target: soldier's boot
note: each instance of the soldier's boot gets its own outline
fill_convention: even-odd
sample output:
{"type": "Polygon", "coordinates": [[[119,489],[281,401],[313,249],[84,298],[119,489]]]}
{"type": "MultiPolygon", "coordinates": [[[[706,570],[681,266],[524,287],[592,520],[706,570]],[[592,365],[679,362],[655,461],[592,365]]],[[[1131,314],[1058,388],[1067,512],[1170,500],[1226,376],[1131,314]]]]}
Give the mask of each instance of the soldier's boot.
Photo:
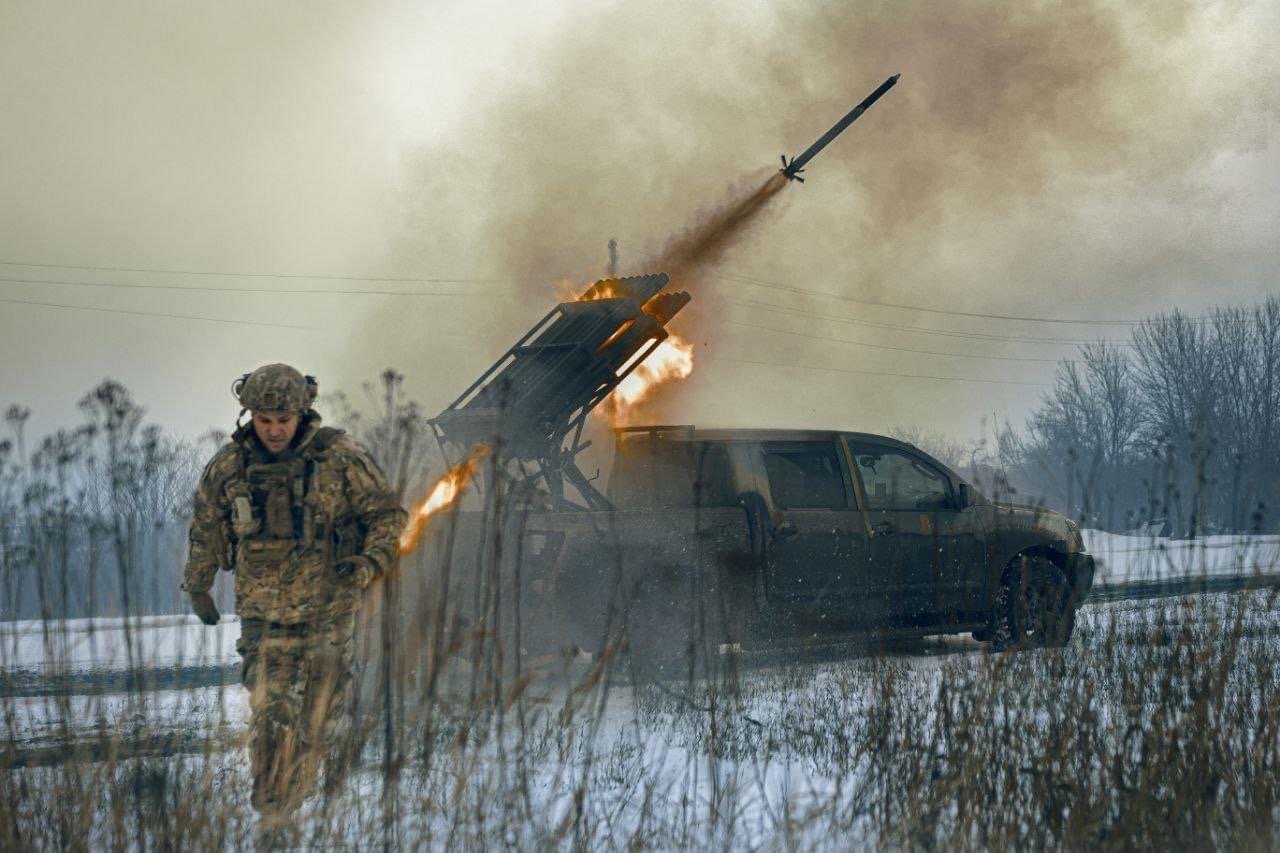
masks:
{"type": "Polygon", "coordinates": [[[329,747],[324,766],[324,781],[323,794],[326,802],[331,802],[342,795],[349,771],[356,761],[355,748],[349,732],[344,732],[329,747]]]}
{"type": "Polygon", "coordinates": [[[293,799],[288,728],[274,719],[255,719],[250,745],[253,780],[251,803],[259,815],[254,848],[259,851],[279,851],[296,847],[295,839],[294,814],[298,805],[293,799]]]}
{"type": "Polygon", "coordinates": [[[277,721],[265,720],[257,724],[251,742],[251,765],[253,774],[252,805],[262,814],[273,813],[287,817],[295,811],[311,789],[304,769],[305,753],[295,730],[277,721]]]}
{"type": "Polygon", "coordinates": [[[255,850],[263,852],[287,850],[297,846],[295,832],[293,828],[289,823],[262,816],[255,835],[255,850]]]}

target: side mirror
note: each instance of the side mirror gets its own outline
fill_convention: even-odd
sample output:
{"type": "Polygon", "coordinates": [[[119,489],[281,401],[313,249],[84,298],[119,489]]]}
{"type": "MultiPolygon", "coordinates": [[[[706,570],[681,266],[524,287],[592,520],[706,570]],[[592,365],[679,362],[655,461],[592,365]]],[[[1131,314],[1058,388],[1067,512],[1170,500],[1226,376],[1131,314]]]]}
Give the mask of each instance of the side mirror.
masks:
{"type": "Polygon", "coordinates": [[[958,505],[958,509],[962,510],[971,505],[971,493],[969,484],[964,482],[959,483],[958,505]]]}

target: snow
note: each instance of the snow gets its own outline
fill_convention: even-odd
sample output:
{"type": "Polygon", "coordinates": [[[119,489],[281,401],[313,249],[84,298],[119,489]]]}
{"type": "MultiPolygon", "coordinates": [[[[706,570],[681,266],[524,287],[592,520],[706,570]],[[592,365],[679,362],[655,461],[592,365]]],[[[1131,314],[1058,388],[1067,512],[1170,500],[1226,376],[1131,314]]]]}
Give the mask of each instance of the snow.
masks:
{"type": "MultiPolygon", "coordinates": [[[[34,620],[0,623],[0,666],[8,670],[64,668],[73,671],[116,670],[151,668],[226,666],[238,664],[235,643],[239,635],[238,617],[225,615],[221,623],[210,628],[190,614],[182,615],[40,621],[34,620]]],[[[1097,559],[1095,585],[1192,577],[1280,573],[1280,535],[1209,536],[1193,540],[1117,534],[1087,529],[1082,531],[1087,551],[1097,559]]]]}
{"type": "Polygon", "coordinates": [[[61,744],[102,733],[124,740],[144,733],[154,736],[164,732],[190,731],[194,720],[209,726],[227,726],[243,730],[249,718],[248,692],[236,686],[69,696],[12,697],[5,699],[6,713],[5,734],[27,747],[48,743],[61,744]]]}
{"type": "Polygon", "coordinates": [[[0,623],[0,664],[6,669],[65,669],[73,671],[184,667],[221,666],[237,662],[235,643],[240,634],[238,617],[225,617],[217,626],[204,626],[194,615],[61,620],[34,620],[0,623]]]}
{"type": "Polygon", "coordinates": [[[1082,531],[1086,549],[1096,559],[1095,584],[1108,584],[1214,576],[1269,574],[1280,572],[1280,535],[1218,535],[1189,540],[1118,534],[1086,529],[1082,531]]]}
{"type": "MultiPolygon", "coordinates": [[[[830,810],[854,812],[853,801],[875,778],[876,754],[848,755],[852,734],[865,729],[890,677],[909,703],[929,709],[944,681],[966,674],[980,679],[987,648],[964,638],[923,642],[908,653],[877,654],[845,661],[746,670],[740,696],[709,714],[712,701],[704,685],[672,684],[659,689],[614,686],[602,703],[598,687],[581,693],[551,676],[529,687],[528,735],[509,722],[505,734],[460,741],[445,702],[435,737],[440,748],[430,773],[413,763],[405,769],[400,830],[404,839],[428,840],[425,846],[485,846],[498,840],[493,823],[513,813],[508,802],[523,784],[510,756],[525,756],[530,813],[503,836],[506,846],[531,847],[556,836],[556,827],[574,817],[576,791],[587,791],[587,815],[614,828],[588,837],[625,838],[632,828],[651,824],[657,833],[673,833],[685,818],[696,822],[679,836],[659,834],[648,837],[650,847],[676,847],[700,841],[715,846],[846,846],[816,833],[831,828],[830,810]]],[[[246,815],[247,757],[237,746],[248,719],[247,694],[237,686],[79,696],[8,698],[11,715],[4,730],[30,752],[58,750],[70,740],[88,741],[105,731],[142,743],[185,732],[215,752],[230,774],[215,790],[246,815]]],[[[1278,537],[1257,537],[1247,543],[1172,542],[1090,533],[1089,540],[1111,569],[1168,573],[1184,568],[1274,564],[1278,537]]],[[[1153,624],[1191,623],[1208,638],[1218,630],[1218,611],[1230,616],[1232,596],[1196,596],[1193,605],[1182,599],[1090,605],[1081,616],[1080,653],[1115,620],[1124,642],[1145,637],[1153,624]]],[[[187,617],[152,617],[127,623],[135,647],[155,660],[192,662],[201,646],[206,660],[232,663],[238,626],[228,622],[210,629],[187,617]]],[[[48,627],[74,653],[77,667],[120,667],[126,626],[121,620],[77,620],[48,627]]],[[[346,837],[369,844],[368,827],[377,825],[382,779],[376,756],[366,756],[365,765],[348,783],[346,837]]],[[[13,623],[0,628],[4,644],[23,643],[29,665],[41,665],[45,632],[40,623],[13,623]]],[[[321,818],[316,800],[300,816],[303,823],[321,818]]],[[[23,769],[27,779],[42,779],[47,767],[23,769]]],[[[928,727],[936,721],[931,709],[913,722],[928,727]]],[[[463,668],[456,681],[464,693],[470,671],[463,668]]],[[[1273,629],[1250,642],[1273,642],[1273,629]]]]}

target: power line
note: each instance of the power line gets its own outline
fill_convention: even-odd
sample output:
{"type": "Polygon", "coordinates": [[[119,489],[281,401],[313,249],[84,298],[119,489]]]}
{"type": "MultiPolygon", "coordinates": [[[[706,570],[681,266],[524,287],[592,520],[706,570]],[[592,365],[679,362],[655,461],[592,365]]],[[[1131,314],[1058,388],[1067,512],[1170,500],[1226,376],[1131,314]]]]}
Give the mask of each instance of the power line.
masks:
{"type": "Polygon", "coordinates": [[[0,265],[58,269],[111,272],[153,273],[157,274],[252,278],[267,278],[381,282],[390,283],[501,283],[509,280],[497,278],[415,278],[278,273],[267,273],[212,271],[181,269],[99,266],[24,262],[0,260],[0,265]]]}
{"type": "Polygon", "coordinates": [[[219,323],[303,330],[310,330],[315,327],[296,325],[190,315],[186,315],[84,306],[62,304],[7,298],[0,298],[0,302],[61,309],[177,319],[219,323]]]}
{"type": "Polygon", "coordinates": [[[940,376],[906,373],[874,371],[811,365],[791,364],[732,358],[724,358],[727,361],[778,368],[778,367],[794,369],[853,374],[959,382],[1013,385],[1035,387],[1048,387],[1041,383],[947,376],[940,376]]]}
{"type": "Polygon", "coordinates": [[[804,289],[776,283],[723,273],[712,273],[713,277],[745,283],[754,286],[763,287],[818,298],[838,300],[864,305],[942,315],[996,320],[1056,324],[1126,326],[1139,325],[1141,321],[1125,320],[1079,319],[1067,319],[961,311],[862,299],[845,295],[804,289]]]}
{"type": "Polygon", "coordinates": [[[42,284],[104,288],[116,288],[154,290],[190,291],[226,293],[337,295],[398,296],[416,296],[464,297],[472,295],[465,292],[389,291],[381,290],[299,289],[254,288],[232,287],[212,287],[189,285],[143,284],[129,283],[68,281],[62,280],[40,280],[0,277],[0,282],[26,284],[42,284]]]}
{"type": "Polygon", "coordinates": [[[936,356],[954,357],[1014,362],[1059,363],[1058,359],[971,354],[941,351],[931,351],[888,345],[863,342],[828,336],[816,335],[737,321],[728,321],[731,325],[768,331],[822,341],[829,341],[870,348],[936,356]]]}
{"type": "MultiPolygon", "coordinates": [[[[1005,335],[928,327],[918,327],[847,317],[757,301],[725,297],[724,300],[730,304],[745,307],[765,308],[775,312],[845,324],[964,339],[985,340],[1044,345],[1084,345],[1097,342],[1096,340],[1054,337],[1005,335]]],[[[1111,339],[1100,339],[1117,346],[1132,346],[1127,342],[1111,339]]]]}
{"type": "MultiPolygon", "coordinates": [[[[1106,319],[1068,319],[960,311],[862,299],[845,295],[804,289],[764,279],[731,272],[711,272],[710,277],[745,283],[750,285],[778,290],[816,298],[832,299],[870,306],[914,311],[944,315],[1009,321],[1087,325],[1118,325],[1131,326],[1138,325],[1143,321],[1106,319]]],[[[635,253],[651,259],[656,259],[660,256],[645,252],[635,253]]]]}

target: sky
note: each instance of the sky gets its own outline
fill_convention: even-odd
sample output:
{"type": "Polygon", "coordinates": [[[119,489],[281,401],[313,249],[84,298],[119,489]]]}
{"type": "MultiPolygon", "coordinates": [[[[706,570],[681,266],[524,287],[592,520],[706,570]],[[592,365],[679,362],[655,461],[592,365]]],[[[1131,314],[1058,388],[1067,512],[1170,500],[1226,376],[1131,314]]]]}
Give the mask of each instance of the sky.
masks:
{"type": "Polygon", "coordinates": [[[672,328],[696,345],[694,374],[643,412],[652,422],[889,430],[910,423],[970,440],[1006,420],[1022,424],[1077,341],[1127,338],[1130,321],[1177,308],[1195,315],[1215,305],[1251,304],[1277,291],[1280,220],[1280,7],[1268,2],[1176,3],[649,2],[57,3],[0,1],[0,330],[0,403],[31,406],[33,432],[78,424],[77,399],[106,376],[125,383],[153,420],[184,436],[232,425],[237,409],[229,384],[259,364],[285,360],[361,401],[360,386],[393,365],[428,414],[444,407],[564,294],[605,274],[609,239],[615,239],[623,273],[645,273],[668,245],[805,147],[890,74],[900,83],[808,167],[806,183],[788,185],[715,266],[680,284],[694,299],[672,328]]]}

